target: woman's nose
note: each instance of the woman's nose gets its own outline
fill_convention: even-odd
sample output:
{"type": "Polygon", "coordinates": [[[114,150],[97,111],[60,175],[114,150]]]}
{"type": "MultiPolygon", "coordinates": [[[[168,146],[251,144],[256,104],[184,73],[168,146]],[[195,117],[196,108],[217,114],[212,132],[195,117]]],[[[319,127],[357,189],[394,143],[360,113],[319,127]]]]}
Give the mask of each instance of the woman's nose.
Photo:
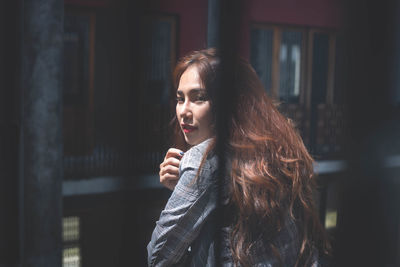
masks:
{"type": "Polygon", "coordinates": [[[187,117],[187,118],[192,116],[191,108],[190,107],[190,103],[189,101],[185,101],[181,107],[180,114],[183,117],[187,117]]]}

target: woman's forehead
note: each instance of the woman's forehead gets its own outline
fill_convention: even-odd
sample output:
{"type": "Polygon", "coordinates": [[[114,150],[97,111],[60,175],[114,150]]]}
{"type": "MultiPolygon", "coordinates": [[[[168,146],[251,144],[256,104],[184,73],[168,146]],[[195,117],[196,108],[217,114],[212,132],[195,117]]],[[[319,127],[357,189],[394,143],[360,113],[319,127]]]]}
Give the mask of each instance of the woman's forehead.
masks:
{"type": "Polygon", "coordinates": [[[199,89],[203,87],[202,84],[201,78],[199,74],[198,70],[196,66],[190,66],[189,68],[185,70],[180,79],[178,87],[178,91],[193,89],[194,88],[199,89]]]}
{"type": "Polygon", "coordinates": [[[180,82],[185,81],[200,81],[200,76],[198,71],[198,67],[194,65],[191,65],[184,71],[180,79],[180,82]]]}

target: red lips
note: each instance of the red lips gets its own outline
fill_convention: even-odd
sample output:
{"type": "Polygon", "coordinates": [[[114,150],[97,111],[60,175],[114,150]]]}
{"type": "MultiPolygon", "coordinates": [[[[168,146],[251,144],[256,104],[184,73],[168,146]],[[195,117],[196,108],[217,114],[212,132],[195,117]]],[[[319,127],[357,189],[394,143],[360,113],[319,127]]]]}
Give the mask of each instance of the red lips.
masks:
{"type": "Polygon", "coordinates": [[[181,127],[184,132],[184,133],[188,133],[192,132],[197,129],[197,127],[186,124],[181,124],[181,127]]]}

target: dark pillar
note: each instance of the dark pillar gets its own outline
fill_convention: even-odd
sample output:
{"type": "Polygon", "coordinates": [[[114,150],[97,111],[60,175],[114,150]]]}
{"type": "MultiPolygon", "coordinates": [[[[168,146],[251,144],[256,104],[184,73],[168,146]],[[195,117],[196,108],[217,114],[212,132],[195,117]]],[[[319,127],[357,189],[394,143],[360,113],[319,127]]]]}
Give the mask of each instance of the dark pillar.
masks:
{"type": "Polygon", "coordinates": [[[345,39],[347,51],[346,55],[348,75],[346,98],[348,104],[346,118],[348,124],[346,128],[347,140],[345,145],[349,169],[340,195],[338,217],[334,248],[335,261],[334,266],[400,266],[396,264],[398,252],[395,247],[399,231],[398,198],[400,187],[398,181],[398,173],[388,174],[394,171],[386,168],[385,159],[391,155],[398,155],[400,150],[399,142],[400,124],[399,110],[394,107],[391,91],[395,82],[392,75],[396,72],[393,67],[398,63],[393,61],[398,49],[395,45],[398,14],[396,12],[397,0],[387,0],[379,2],[370,0],[361,2],[345,1],[347,23],[345,39]]]}
{"type": "Polygon", "coordinates": [[[20,35],[21,19],[19,11],[21,7],[21,0],[13,1],[0,1],[0,266],[16,266],[19,261],[19,204],[18,158],[20,130],[20,109],[19,102],[20,98],[19,81],[17,74],[20,67],[20,35]]]}
{"type": "Polygon", "coordinates": [[[62,208],[62,107],[61,99],[62,94],[63,46],[63,21],[64,13],[62,0],[25,0],[23,8],[23,46],[22,51],[23,125],[22,173],[23,185],[22,243],[22,266],[50,267],[61,266],[61,255],[62,249],[61,230],[62,208]]]}
{"type": "MultiPolygon", "coordinates": [[[[216,96],[216,123],[217,127],[216,140],[218,140],[216,147],[216,152],[219,164],[218,169],[218,177],[225,177],[226,152],[228,147],[227,142],[231,126],[228,118],[232,118],[232,112],[237,109],[238,97],[238,92],[234,89],[237,87],[232,84],[235,82],[235,73],[238,71],[237,64],[239,41],[242,36],[240,30],[240,23],[242,20],[243,0],[215,0],[215,5],[218,5],[218,13],[214,20],[214,29],[218,31],[215,36],[216,47],[218,48],[221,61],[219,69],[219,73],[218,88],[216,96]]],[[[221,206],[222,198],[226,193],[222,184],[223,180],[219,178],[217,200],[217,208],[216,212],[217,216],[216,233],[222,233],[220,230],[223,226],[223,221],[224,207],[221,206]]],[[[216,266],[222,266],[221,257],[221,241],[222,235],[218,234],[215,247],[216,266]]]]}
{"type": "Polygon", "coordinates": [[[208,0],[208,15],[207,36],[207,46],[210,47],[217,47],[219,43],[219,36],[220,8],[220,0],[208,0]]]}

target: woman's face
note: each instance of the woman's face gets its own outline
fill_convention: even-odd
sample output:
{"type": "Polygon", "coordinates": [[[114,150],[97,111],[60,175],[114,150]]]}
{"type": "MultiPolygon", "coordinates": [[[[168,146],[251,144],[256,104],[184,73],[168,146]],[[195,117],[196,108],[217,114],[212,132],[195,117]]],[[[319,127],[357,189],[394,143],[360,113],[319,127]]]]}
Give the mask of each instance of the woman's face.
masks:
{"type": "Polygon", "coordinates": [[[212,136],[212,123],[211,104],[206,92],[206,90],[203,86],[196,66],[190,66],[182,75],[179,82],[179,86],[177,90],[177,98],[176,113],[180,126],[185,138],[186,142],[191,145],[196,145],[209,138],[212,136]]]}

